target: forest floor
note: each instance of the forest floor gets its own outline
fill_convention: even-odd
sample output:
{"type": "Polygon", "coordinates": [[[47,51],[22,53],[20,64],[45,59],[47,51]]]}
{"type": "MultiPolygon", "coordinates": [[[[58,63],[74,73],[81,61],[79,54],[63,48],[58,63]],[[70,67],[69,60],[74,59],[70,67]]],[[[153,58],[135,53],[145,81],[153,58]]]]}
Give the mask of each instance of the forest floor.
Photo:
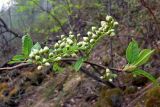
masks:
{"type": "MultiPolygon", "coordinates": [[[[0,107],[160,107],[156,105],[160,104],[160,101],[156,99],[159,98],[160,95],[155,96],[155,93],[160,93],[160,87],[152,88],[152,83],[143,77],[134,77],[130,74],[120,73],[117,79],[113,82],[120,85],[124,88],[110,88],[104,84],[97,81],[89,77],[80,71],[76,73],[72,67],[67,65],[64,69],[64,72],[60,73],[53,73],[50,68],[45,68],[40,71],[37,70],[35,66],[28,66],[19,68],[9,71],[4,71],[0,73],[0,107]]],[[[114,38],[113,46],[113,50],[110,49],[110,41],[106,39],[101,43],[97,46],[90,59],[93,62],[104,65],[108,66],[112,65],[114,67],[119,68],[123,67],[126,63],[125,56],[125,49],[129,40],[125,37],[120,37],[118,38],[114,38]],[[112,58],[110,56],[112,52],[112,58]],[[112,60],[112,64],[110,63],[112,60]]],[[[158,55],[154,55],[150,63],[143,68],[148,71],[157,77],[159,77],[160,68],[159,67],[160,62],[157,57],[159,57],[158,55]]],[[[87,64],[86,67],[91,73],[95,73],[87,64]]]]}

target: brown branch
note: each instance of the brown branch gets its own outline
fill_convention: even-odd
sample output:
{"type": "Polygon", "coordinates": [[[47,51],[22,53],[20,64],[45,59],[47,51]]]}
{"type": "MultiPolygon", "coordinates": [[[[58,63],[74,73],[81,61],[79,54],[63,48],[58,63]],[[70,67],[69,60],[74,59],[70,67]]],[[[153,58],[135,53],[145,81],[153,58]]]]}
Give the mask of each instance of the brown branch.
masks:
{"type": "MultiPolygon", "coordinates": [[[[100,68],[105,70],[106,68],[107,70],[107,67],[102,65],[91,62],[87,61],[84,61],[84,63],[88,64],[99,67],[100,68]]],[[[77,61],[79,59],[69,58],[65,58],[61,59],[61,61],[77,61]]],[[[122,69],[112,68],[108,67],[108,69],[118,72],[122,72],[122,69]]]]}
{"type": "Polygon", "coordinates": [[[8,32],[12,34],[16,37],[21,38],[21,36],[17,33],[10,29],[8,27],[4,20],[0,17],[0,22],[2,23],[1,27],[2,27],[7,31],[1,33],[3,33],[8,32]]]}
{"type": "MultiPolygon", "coordinates": [[[[15,66],[11,67],[8,67],[0,68],[0,71],[5,70],[10,70],[18,68],[23,66],[30,65],[29,63],[22,63],[15,66]]],[[[100,68],[105,70],[106,68],[107,70],[107,67],[102,65],[91,62],[87,61],[84,61],[84,63],[88,64],[99,67],[100,68]]],[[[60,60],[63,61],[74,61],[74,62],[78,60],[79,59],[69,58],[64,58],[60,60]]],[[[111,70],[118,72],[122,72],[122,70],[120,69],[112,68],[108,68],[111,70]]]]}
{"type": "Polygon", "coordinates": [[[31,64],[27,63],[20,63],[20,64],[10,67],[8,67],[0,68],[0,71],[7,70],[12,70],[17,68],[27,66],[31,64]]]}
{"type": "Polygon", "coordinates": [[[152,10],[147,4],[145,1],[146,0],[140,0],[140,1],[142,5],[143,6],[147,9],[152,16],[154,20],[157,25],[158,31],[160,30],[159,22],[154,14],[152,10]]]}
{"type": "MultiPolygon", "coordinates": [[[[148,90],[154,86],[154,85],[155,84],[152,83],[148,84],[148,85],[138,92],[136,94],[134,97],[136,98],[130,102],[127,107],[134,107],[138,101],[140,101],[141,98],[146,94],[148,90]]],[[[160,82],[160,77],[159,78],[158,76],[157,81],[160,82]]]]}

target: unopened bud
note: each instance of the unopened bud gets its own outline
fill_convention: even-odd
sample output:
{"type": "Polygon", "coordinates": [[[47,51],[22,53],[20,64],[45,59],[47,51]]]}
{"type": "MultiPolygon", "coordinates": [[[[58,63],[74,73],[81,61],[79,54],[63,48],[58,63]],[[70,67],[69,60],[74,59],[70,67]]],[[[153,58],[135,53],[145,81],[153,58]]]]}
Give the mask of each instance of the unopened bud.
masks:
{"type": "Polygon", "coordinates": [[[49,53],[49,57],[52,57],[54,54],[53,53],[49,53]]]}
{"type": "Polygon", "coordinates": [[[33,58],[34,56],[35,55],[31,52],[29,55],[29,58],[33,58]]]}
{"type": "Polygon", "coordinates": [[[73,35],[69,35],[70,38],[73,38],[75,36],[73,35]]]}
{"type": "Polygon", "coordinates": [[[93,26],[92,29],[93,33],[94,32],[96,31],[96,27],[93,26]]]}
{"type": "Polygon", "coordinates": [[[36,55],[35,58],[36,60],[40,60],[40,56],[36,55]]]}
{"type": "Polygon", "coordinates": [[[47,60],[48,59],[43,58],[42,62],[45,63],[47,60]]]}
{"type": "Polygon", "coordinates": [[[49,49],[46,45],[43,50],[45,51],[43,52],[48,52],[49,50],[49,49]]]}
{"type": "Polygon", "coordinates": [[[87,37],[83,37],[83,39],[85,42],[89,40],[89,38],[87,37]]]}
{"type": "Polygon", "coordinates": [[[70,30],[69,35],[72,35],[74,33],[71,31],[70,30]]]}
{"type": "Polygon", "coordinates": [[[87,32],[87,35],[90,36],[92,35],[92,32],[88,31],[90,32],[87,32]]]}
{"type": "Polygon", "coordinates": [[[48,66],[50,66],[50,64],[51,63],[47,62],[43,65],[48,66]]]}
{"type": "Polygon", "coordinates": [[[98,36],[99,35],[94,34],[93,33],[92,38],[96,39],[98,36]]]}
{"type": "Polygon", "coordinates": [[[106,21],[111,21],[112,19],[112,17],[110,16],[106,16],[106,21]]]}
{"type": "Polygon", "coordinates": [[[61,35],[62,40],[65,36],[66,35],[61,35]]]}
{"type": "Polygon", "coordinates": [[[56,59],[55,57],[55,61],[61,60],[61,57],[57,57],[56,59]]]}
{"type": "Polygon", "coordinates": [[[42,66],[38,66],[37,69],[40,70],[44,67],[42,66]]]}
{"type": "Polygon", "coordinates": [[[94,43],[94,39],[92,39],[91,38],[90,43],[94,43]]]}
{"type": "Polygon", "coordinates": [[[112,80],[114,79],[109,79],[110,82],[114,81],[112,80]]]}

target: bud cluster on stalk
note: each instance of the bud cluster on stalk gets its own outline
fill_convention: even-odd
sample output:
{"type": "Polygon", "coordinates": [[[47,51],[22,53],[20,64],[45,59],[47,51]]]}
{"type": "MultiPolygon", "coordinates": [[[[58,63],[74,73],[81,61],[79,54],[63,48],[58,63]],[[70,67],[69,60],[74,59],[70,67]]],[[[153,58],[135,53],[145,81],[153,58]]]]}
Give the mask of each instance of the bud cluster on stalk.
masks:
{"type": "Polygon", "coordinates": [[[106,16],[106,20],[105,21],[101,21],[101,27],[97,28],[93,26],[90,32],[89,30],[87,33],[87,36],[82,38],[84,39],[77,44],[79,47],[80,45],[82,49],[88,49],[92,48],[94,44],[95,44],[103,37],[107,35],[108,36],[114,36],[115,34],[115,28],[118,24],[118,22],[116,22],[111,16],[106,16]]]}
{"type": "MultiPolygon", "coordinates": [[[[79,51],[89,52],[87,51],[90,50],[91,50],[98,41],[103,37],[107,35],[110,36],[114,36],[115,34],[115,28],[118,24],[111,16],[107,16],[105,21],[101,21],[101,26],[98,28],[93,26],[90,31],[87,32],[87,36],[85,37],[80,41],[77,40],[77,37],[80,37],[80,34],[77,34],[76,36],[71,32],[70,31],[68,36],[64,35],[61,35],[59,40],[55,43],[51,49],[49,49],[46,45],[44,48],[38,49],[33,49],[30,54],[29,57],[28,62],[37,64],[38,66],[39,64],[38,69],[42,69],[43,66],[50,66],[50,64],[60,60],[65,57],[77,57],[79,51]]],[[[107,73],[106,75],[108,75],[107,73]]]]}
{"type": "Polygon", "coordinates": [[[108,68],[107,68],[104,75],[100,77],[102,78],[100,79],[105,79],[111,82],[113,81],[113,79],[117,77],[117,74],[112,73],[108,68]]]}
{"type": "Polygon", "coordinates": [[[69,36],[68,37],[64,35],[62,35],[60,36],[60,40],[56,43],[54,44],[54,48],[58,50],[59,48],[59,50],[65,48],[67,48],[73,45],[75,41],[76,40],[75,35],[74,36],[72,32],[69,32],[69,36]]]}
{"type": "Polygon", "coordinates": [[[43,48],[39,49],[35,49],[31,50],[31,53],[29,55],[29,59],[27,61],[30,63],[34,63],[40,65],[36,68],[40,70],[40,68],[41,70],[43,66],[50,66],[50,63],[48,61],[49,58],[55,55],[51,52],[50,53],[50,49],[46,46],[43,48]]]}

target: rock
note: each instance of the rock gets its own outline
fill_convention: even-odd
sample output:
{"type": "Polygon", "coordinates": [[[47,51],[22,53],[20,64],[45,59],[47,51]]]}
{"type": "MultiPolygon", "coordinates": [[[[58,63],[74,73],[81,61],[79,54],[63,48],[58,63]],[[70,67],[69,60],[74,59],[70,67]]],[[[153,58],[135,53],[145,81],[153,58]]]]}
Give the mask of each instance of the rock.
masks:
{"type": "Polygon", "coordinates": [[[113,89],[109,89],[103,88],[102,90],[101,88],[100,95],[97,102],[95,107],[121,107],[122,101],[123,100],[122,91],[118,88],[113,89]]]}
{"type": "Polygon", "coordinates": [[[145,107],[160,107],[160,86],[156,86],[158,87],[154,87],[147,92],[146,96],[145,107]]]}

